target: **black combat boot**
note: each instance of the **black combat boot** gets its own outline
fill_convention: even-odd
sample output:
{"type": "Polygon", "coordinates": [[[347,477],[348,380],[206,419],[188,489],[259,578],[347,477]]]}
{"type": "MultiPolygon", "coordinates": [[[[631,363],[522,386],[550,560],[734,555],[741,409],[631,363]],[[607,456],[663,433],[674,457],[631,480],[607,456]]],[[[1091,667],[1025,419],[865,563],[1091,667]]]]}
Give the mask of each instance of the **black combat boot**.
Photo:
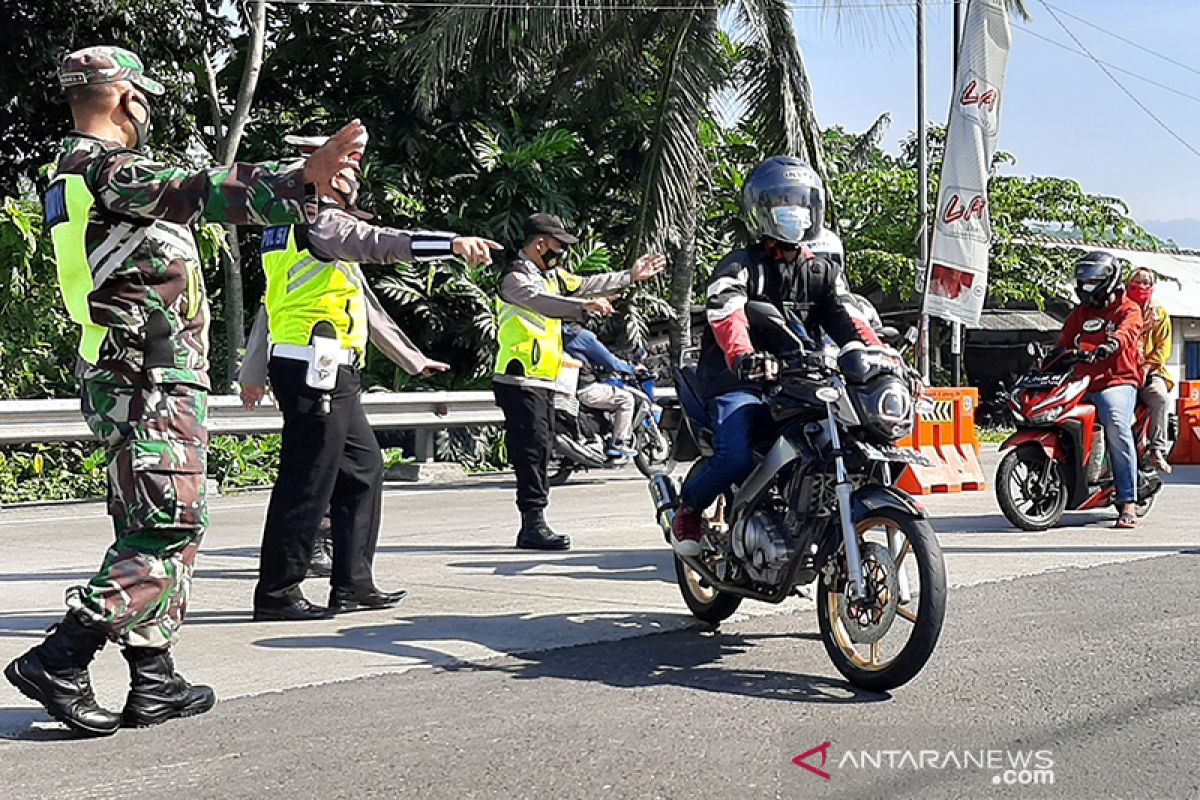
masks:
{"type": "Polygon", "coordinates": [[[516,546],[522,549],[549,550],[568,550],[572,544],[568,535],[555,533],[545,521],[543,511],[522,511],[522,526],[518,534],[516,546]]]}
{"type": "Polygon", "coordinates": [[[10,663],[4,671],[5,676],[22,694],[44,706],[51,717],[65,724],[74,731],[90,736],[104,736],[114,734],[121,725],[121,716],[97,705],[91,684],[88,666],[107,640],[104,633],[82,622],[73,611],[68,613],[43,642],[10,663]]]}
{"type": "Polygon", "coordinates": [[[176,672],[168,650],[127,646],[122,652],[130,666],[131,686],[122,717],[125,727],[149,727],[174,718],[192,716],[204,713],[212,708],[216,700],[215,694],[210,687],[190,684],[176,672]]]}

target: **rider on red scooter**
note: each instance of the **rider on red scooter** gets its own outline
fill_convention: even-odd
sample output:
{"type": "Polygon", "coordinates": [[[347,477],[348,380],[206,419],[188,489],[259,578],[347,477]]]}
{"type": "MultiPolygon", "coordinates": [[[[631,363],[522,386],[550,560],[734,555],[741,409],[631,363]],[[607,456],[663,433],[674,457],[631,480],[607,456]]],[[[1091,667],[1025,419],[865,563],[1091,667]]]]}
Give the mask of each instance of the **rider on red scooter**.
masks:
{"type": "Polygon", "coordinates": [[[1126,296],[1122,276],[1125,263],[1107,252],[1095,251],[1085,255],[1077,262],[1075,270],[1076,291],[1082,303],[1068,316],[1057,348],[1079,351],[1076,375],[1091,377],[1088,400],[1096,406],[1098,417],[1103,426],[1117,493],[1116,500],[1119,516],[1116,527],[1130,530],[1138,525],[1135,512],[1138,467],[1133,425],[1141,368],[1140,336],[1143,320],[1140,306],[1126,296]]]}

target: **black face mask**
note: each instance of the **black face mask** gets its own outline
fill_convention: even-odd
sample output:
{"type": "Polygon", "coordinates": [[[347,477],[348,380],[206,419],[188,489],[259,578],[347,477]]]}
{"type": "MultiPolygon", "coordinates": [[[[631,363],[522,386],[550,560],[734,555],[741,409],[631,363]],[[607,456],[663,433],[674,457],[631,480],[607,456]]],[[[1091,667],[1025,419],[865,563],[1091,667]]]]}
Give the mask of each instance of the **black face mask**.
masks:
{"type": "Polygon", "coordinates": [[[133,149],[142,149],[147,145],[151,129],[150,109],[145,103],[131,94],[127,94],[125,99],[126,113],[135,129],[136,139],[133,149]],[[146,113],[145,121],[139,121],[132,111],[131,105],[135,102],[142,106],[146,113]]]}
{"type": "Polygon", "coordinates": [[[542,256],[542,260],[544,265],[547,270],[552,270],[561,266],[564,262],[564,251],[557,251],[547,250],[542,256]]]}

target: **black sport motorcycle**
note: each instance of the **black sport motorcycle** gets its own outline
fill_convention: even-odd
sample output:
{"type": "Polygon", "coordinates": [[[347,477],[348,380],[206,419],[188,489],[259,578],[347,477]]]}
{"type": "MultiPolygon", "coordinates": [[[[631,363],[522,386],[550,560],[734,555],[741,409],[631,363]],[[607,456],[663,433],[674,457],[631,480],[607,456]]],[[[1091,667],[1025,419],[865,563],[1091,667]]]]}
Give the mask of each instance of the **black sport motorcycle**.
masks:
{"type": "MultiPolygon", "coordinates": [[[[912,679],[929,660],[940,634],[945,613],[946,577],[942,551],[922,506],[893,485],[894,472],[909,464],[929,464],[918,452],[894,445],[913,429],[915,374],[893,350],[860,346],[812,352],[791,328],[799,322],[766,303],[748,303],[746,309],[754,331],[766,329],[785,344],[779,379],[765,392],[778,435],[771,441],[756,443],[757,466],[749,477],[704,511],[705,529],[699,557],[675,557],[676,577],[685,602],[695,617],[715,625],[732,615],[745,598],[778,604],[815,580],[820,636],[835,667],[855,686],[874,691],[892,690],[912,679]]],[[[683,368],[676,377],[680,403],[664,412],[664,427],[678,426],[676,457],[700,456],[690,475],[712,455],[712,425],[697,392],[695,369],[683,368]]],[[[676,483],[663,474],[650,480],[658,520],[668,540],[678,502],[676,483]]]]}
{"type": "MultiPolygon", "coordinates": [[[[604,469],[623,465],[628,462],[616,464],[608,458],[606,442],[612,431],[611,413],[583,406],[575,395],[558,392],[555,396],[556,433],[549,472],[550,484],[556,486],[565,484],[573,473],[579,470],[604,469]]],[[[621,376],[623,386],[634,396],[633,434],[634,464],[645,477],[672,472],[676,464],[672,456],[673,442],[659,425],[660,408],[645,391],[637,376],[621,376]]]]}

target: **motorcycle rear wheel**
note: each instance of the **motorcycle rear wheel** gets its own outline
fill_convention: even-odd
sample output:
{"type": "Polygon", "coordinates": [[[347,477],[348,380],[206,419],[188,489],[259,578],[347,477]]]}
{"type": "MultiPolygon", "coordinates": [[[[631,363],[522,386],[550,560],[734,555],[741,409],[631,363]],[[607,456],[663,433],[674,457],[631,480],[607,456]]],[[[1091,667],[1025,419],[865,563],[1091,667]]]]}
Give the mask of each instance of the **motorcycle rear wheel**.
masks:
{"type": "Polygon", "coordinates": [[[834,666],[853,686],[870,691],[887,692],[908,682],[924,668],[936,647],[944,621],[947,587],[944,559],[935,534],[927,519],[896,509],[881,509],[856,522],[870,602],[850,603],[845,575],[844,543],[834,556],[840,568],[832,583],[826,575],[819,580],[817,598],[818,622],[822,641],[834,666]]]}
{"type": "Polygon", "coordinates": [[[1048,456],[1039,446],[1022,446],[1005,455],[998,468],[996,478],[996,489],[998,504],[1006,519],[1016,527],[1031,532],[1043,531],[1056,526],[1061,522],[1068,500],[1068,492],[1058,464],[1051,462],[1047,473],[1048,456]],[[1042,480],[1048,474],[1048,480],[1042,480]]]}

